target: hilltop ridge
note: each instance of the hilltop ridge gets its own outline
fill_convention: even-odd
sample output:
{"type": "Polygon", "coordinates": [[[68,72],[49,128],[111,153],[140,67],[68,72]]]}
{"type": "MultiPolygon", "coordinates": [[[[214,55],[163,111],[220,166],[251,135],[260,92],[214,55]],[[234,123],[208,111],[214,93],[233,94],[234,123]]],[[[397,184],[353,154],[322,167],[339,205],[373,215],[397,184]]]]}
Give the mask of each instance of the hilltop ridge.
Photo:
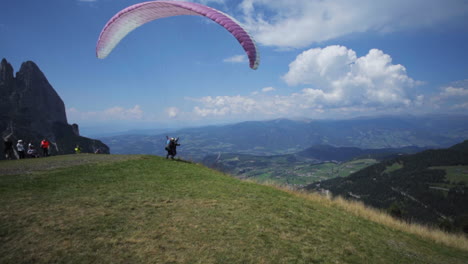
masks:
{"type": "Polygon", "coordinates": [[[62,262],[81,263],[86,262],[109,263],[295,263],[467,263],[468,251],[465,238],[455,238],[449,243],[415,234],[399,227],[376,222],[347,210],[339,204],[324,198],[292,192],[239,180],[197,164],[181,161],[174,161],[152,156],[128,156],[111,161],[92,160],[103,155],[57,155],[48,159],[0,161],[0,167],[23,167],[33,161],[39,164],[46,161],[50,164],[87,159],[90,161],[45,171],[40,169],[0,177],[0,242],[0,262],[21,263],[32,262],[39,263],[62,262]]]}

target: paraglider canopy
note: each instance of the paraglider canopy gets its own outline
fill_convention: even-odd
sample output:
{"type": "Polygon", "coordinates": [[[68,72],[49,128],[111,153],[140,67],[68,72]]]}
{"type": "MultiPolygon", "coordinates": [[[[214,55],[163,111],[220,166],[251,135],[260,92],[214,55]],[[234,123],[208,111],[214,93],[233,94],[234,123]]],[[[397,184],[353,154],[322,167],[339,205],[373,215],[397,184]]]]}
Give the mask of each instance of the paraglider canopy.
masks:
{"type": "Polygon", "coordinates": [[[182,15],[191,15],[204,16],[212,20],[226,29],[237,39],[245,51],[249,60],[250,67],[257,70],[259,63],[259,54],[254,40],[240,24],[233,18],[216,9],[198,3],[175,1],[152,1],[136,4],[128,7],[120,11],[110,19],[104,27],[99,37],[96,49],[96,54],[98,58],[103,58],[107,57],[117,44],[129,33],[136,28],[151,21],[161,18],[182,15]]]}

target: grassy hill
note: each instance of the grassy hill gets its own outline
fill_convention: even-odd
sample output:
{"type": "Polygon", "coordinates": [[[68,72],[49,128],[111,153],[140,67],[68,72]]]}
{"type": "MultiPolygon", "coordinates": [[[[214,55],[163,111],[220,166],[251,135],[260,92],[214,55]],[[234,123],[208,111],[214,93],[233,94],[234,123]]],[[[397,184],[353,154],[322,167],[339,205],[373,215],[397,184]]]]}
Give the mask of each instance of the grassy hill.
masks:
{"type": "Polygon", "coordinates": [[[466,239],[420,228],[409,227],[388,217],[358,205],[338,200],[330,200],[319,196],[293,192],[239,180],[199,165],[180,161],[173,161],[150,156],[88,155],[83,154],[13,161],[0,161],[0,263],[277,263],[468,263],[468,243],[466,239]]]}

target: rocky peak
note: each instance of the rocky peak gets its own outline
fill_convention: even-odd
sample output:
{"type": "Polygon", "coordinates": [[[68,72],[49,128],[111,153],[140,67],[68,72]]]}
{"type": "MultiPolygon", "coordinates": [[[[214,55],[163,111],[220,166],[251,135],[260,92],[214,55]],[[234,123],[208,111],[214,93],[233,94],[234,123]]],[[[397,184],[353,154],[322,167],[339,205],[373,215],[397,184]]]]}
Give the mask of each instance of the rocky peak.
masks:
{"type": "Polygon", "coordinates": [[[59,122],[60,123],[67,124],[67,120],[66,116],[64,103],[60,97],[50,84],[45,76],[36,64],[30,60],[26,62],[22,63],[20,70],[16,75],[16,89],[15,93],[17,94],[18,104],[25,112],[29,112],[29,115],[38,117],[38,119],[51,123],[59,122]]]}
{"type": "MultiPolygon", "coordinates": [[[[88,139],[79,135],[79,128],[77,124],[69,125],[67,121],[64,103],[58,94],[49,82],[43,73],[35,63],[31,61],[24,62],[15,77],[13,74],[13,68],[4,58],[0,63],[0,136],[4,139],[9,138],[13,141],[20,139],[39,145],[39,142],[46,137],[52,145],[51,151],[53,155],[58,154],[67,154],[74,153],[74,149],[77,144],[81,145],[82,152],[94,153],[98,150],[101,153],[109,153],[109,148],[104,144],[98,140],[88,139]]],[[[3,153],[3,144],[0,144],[0,153],[3,153]]],[[[0,155],[0,159],[5,158],[0,155]]]]}
{"type": "Polygon", "coordinates": [[[17,79],[27,79],[32,81],[36,81],[38,80],[42,81],[47,78],[46,77],[35,63],[31,61],[26,61],[28,62],[23,62],[18,73],[16,75],[17,79]]]}
{"type": "Polygon", "coordinates": [[[0,64],[0,83],[4,82],[7,83],[14,79],[13,72],[13,68],[9,62],[4,58],[3,58],[0,64]]]}

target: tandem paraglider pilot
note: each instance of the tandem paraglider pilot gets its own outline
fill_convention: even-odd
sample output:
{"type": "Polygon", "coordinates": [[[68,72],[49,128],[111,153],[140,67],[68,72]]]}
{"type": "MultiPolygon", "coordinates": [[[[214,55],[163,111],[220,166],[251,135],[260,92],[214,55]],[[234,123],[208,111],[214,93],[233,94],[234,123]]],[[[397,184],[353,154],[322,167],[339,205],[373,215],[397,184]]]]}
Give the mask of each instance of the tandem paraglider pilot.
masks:
{"type": "Polygon", "coordinates": [[[174,160],[175,155],[176,157],[177,151],[176,150],[177,146],[181,146],[178,143],[179,138],[170,138],[167,136],[165,137],[167,138],[165,150],[167,151],[166,159],[168,159],[170,156],[172,160],[173,158],[174,160]]]}

